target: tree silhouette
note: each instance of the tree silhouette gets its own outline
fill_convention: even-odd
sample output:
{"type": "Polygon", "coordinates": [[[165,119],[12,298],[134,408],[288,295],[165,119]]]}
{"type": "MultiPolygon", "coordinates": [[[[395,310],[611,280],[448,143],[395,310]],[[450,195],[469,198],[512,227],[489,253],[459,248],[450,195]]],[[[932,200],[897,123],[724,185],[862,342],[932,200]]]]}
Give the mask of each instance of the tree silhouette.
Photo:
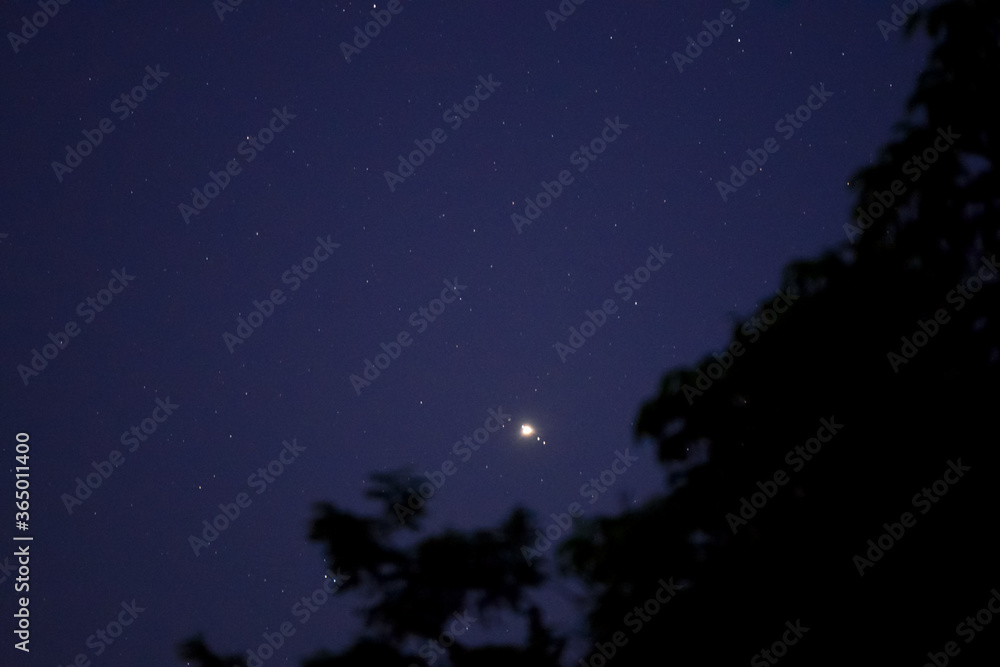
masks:
{"type": "MultiPolygon", "coordinates": [[[[686,461],[689,449],[708,450],[708,462],[687,474],[685,485],[665,501],[625,517],[596,522],[570,546],[565,565],[601,591],[590,619],[594,638],[606,637],[622,626],[622,613],[667,573],[693,582],[690,590],[669,605],[656,622],[664,634],[639,635],[616,660],[663,654],[665,641],[677,663],[747,660],[782,636],[784,621],[800,619],[813,630],[782,659],[815,665],[880,660],[920,664],[955,637],[956,622],[984,606],[997,573],[992,530],[980,518],[997,504],[990,489],[997,468],[993,415],[997,398],[997,277],[989,267],[997,241],[996,110],[987,93],[998,73],[998,5],[985,2],[950,2],[918,14],[914,24],[924,24],[937,43],[909,104],[914,120],[899,125],[902,136],[884,149],[878,162],[852,178],[863,211],[883,211],[844,228],[852,240],[814,260],[788,266],[784,279],[801,297],[753,344],[735,326],[733,336],[746,350],[701,396],[689,390],[715,358],[665,376],[659,395],[641,409],[636,435],[656,438],[661,461],[686,461]],[[853,560],[908,510],[915,521],[871,567],[853,560]],[[824,418],[844,425],[810,460],[789,463],[786,453],[815,436],[824,418]],[[937,500],[914,505],[912,497],[937,480],[958,460],[971,469],[937,500]],[[743,498],[768,488],[778,470],[787,478],[747,522],[735,521],[743,498]],[[906,186],[903,194],[892,194],[896,180],[906,186]],[[982,268],[983,278],[960,291],[982,268]]],[[[988,655],[987,639],[964,652],[988,655]]]]}
{"type": "MultiPolygon", "coordinates": [[[[585,664],[720,664],[738,662],[823,665],[888,662],[920,665],[955,640],[962,665],[995,664],[1000,630],[987,628],[970,644],[956,636],[956,623],[982,608],[999,580],[995,547],[996,411],[998,392],[997,268],[992,265],[998,237],[997,106],[991,93],[1000,73],[1000,4],[984,1],[952,0],[916,13],[907,30],[926,29],[935,45],[909,104],[909,116],[875,162],[851,178],[860,210],[844,228],[848,240],[813,261],[791,263],[783,275],[788,308],[753,342],[735,322],[731,342],[741,344],[665,375],[659,394],[642,407],[636,426],[637,439],[653,439],[661,462],[688,465],[673,493],[620,516],[586,521],[558,549],[562,573],[582,581],[592,594],[585,627],[597,652],[585,664]],[[668,601],[646,606],[666,581],[680,588],[668,601]],[[797,639],[784,653],[759,654],[784,637],[797,639]],[[789,635],[797,621],[804,634],[789,635]]],[[[369,633],[345,653],[312,658],[308,667],[423,662],[402,649],[407,639],[437,637],[454,611],[469,603],[480,612],[502,609],[526,617],[530,637],[525,645],[471,649],[458,642],[446,651],[453,665],[559,665],[564,641],[546,628],[524,592],[547,582],[518,552],[534,533],[529,513],[518,509],[498,529],[427,536],[409,549],[390,546],[400,523],[394,509],[406,485],[401,474],[380,477],[373,496],[385,503],[382,517],[357,517],[325,504],[318,507],[309,538],[324,543],[330,562],[356,575],[348,585],[369,590],[376,601],[364,611],[369,633]]],[[[225,665],[199,642],[188,642],[186,656],[204,665],[225,665]]],[[[770,295],[755,315],[763,318],[774,299],[770,295]]],[[[418,530],[420,516],[405,528],[418,530]]]]}

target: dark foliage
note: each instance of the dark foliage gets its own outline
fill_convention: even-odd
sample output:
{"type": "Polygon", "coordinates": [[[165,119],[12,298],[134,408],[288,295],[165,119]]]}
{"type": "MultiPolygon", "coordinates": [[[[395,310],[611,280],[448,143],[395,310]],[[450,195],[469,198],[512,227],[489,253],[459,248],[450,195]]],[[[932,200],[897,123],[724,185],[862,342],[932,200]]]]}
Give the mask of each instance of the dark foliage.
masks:
{"type": "MultiPolygon", "coordinates": [[[[699,373],[716,361],[709,355],[696,367],[667,373],[660,392],[640,409],[636,438],[653,440],[663,463],[689,462],[695,453],[708,456],[688,471],[673,494],[622,516],[588,522],[559,549],[564,574],[581,579],[593,593],[587,625],[592,642],[607,642],[619,631],[629,640],[613,659],[614,664],[743,664],[783,636],[786,620],[810,628],[782,659],[782,664],[923,664],[949,641],[958,641],[961,665],[996,664],[1000,628],[988,627],[968,645],[956,635],[956,624],[981,609],[1000,582],[995,521],[998,460],[995,416],[1000,395],[997,275],[988,268],[998,246],[997,97],[992,93],[1000,74],[1000,4],[955,0],[918,12],[911,29],[926,28],[937,44],[910,100],[910,115],[875,163],[852,177],[861,208],[880,202],[884,209],[865,230],[852,222],[848,242],[813,261],[794,262],[785,271],[784,286],[799,298],[752,344],[735,324],[732,337],[746,350],[705,390],[698,388],[699,373]],[[663,579],[684,587],[637,631],[626,615],[653,597],[663,579]],[[858,564],[876,541],[908,511],[915,521],[868,565],[858,564]],[[748,519],[735,521],[743,499],[761,491],[758,482],[774,492],[748,519]],[[819,432],[828,441],[814,454],[794,453],[819,432]],[[912,170],[929,148],[939,157],[912,170]],[[885,206],[896,180],[906,189],[885,206]],[[903,346],[928,330],[924,345],[903,346]],[[781,470],[785,484],[771,482],[781,470]]],[[[418,660],[401,652],[405,639],[437,637],[455,609],[508,610],[526,616],[530,631],[527,645],[470,649],[457,643],[449,652],[452,665],[558,665],[564,644],[548,630],[523,593],[545,583],[518,551],[534,532],[526,513],[519,511],[495,531],[433,535],[406,549],[389,546],[399,526],[392,509],[404,492],[402,479],[384,475],[374,496],[386,504],[381,519],[358,517],[321,505],[309,537],[324,544],[331,562],[356,575],[348,585],[369,591],[374,601],[365,612],[369,635],[343,655],[316,657],[307,666],[402,665],[418,660]]],[[[229,664],[212,657],[200,642],[188,643],[186,656],[206,667],[229,664]]]]}

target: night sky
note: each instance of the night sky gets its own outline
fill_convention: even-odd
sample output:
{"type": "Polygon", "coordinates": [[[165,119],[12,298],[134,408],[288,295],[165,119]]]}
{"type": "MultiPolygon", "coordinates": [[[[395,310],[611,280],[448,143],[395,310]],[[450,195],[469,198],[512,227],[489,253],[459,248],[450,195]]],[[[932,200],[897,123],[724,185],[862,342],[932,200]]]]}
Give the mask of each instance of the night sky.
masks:
{"type": "MultiPolygon", "coordinates": [[[[287,620],[297,631],[266,665],[294,665],[321,648],[344,649],[361,631],[354,594],[337,597],[304,618],[295,605],[322,585],[327,568],[320,545],[306,540],[314,503],[322,501],[370,515],[380,508],[364,496],[372,474],[405,468],[444,481],[429,500],[425,531],[492,527],[519,504],[545,517],[578,501],[587,516],[617,513],[665,491],[665,472],[650,446],[632,440],[634,417],[667,371],[724,348],[735,325],[777,297],[782,266],[843,242],[855,194],[847,182],[892,137],[927,52],[927,41],[880,30],[892,4],[750,0],[676,3],[612,2],[544,2],[461,3],[241,2],[237,8],[207,0],[174,6],[70,2],[48,19],[35,1],[4,4],[2,176],[3,372],[4,535],[32,536],[32,542],[5,540],[2,562],[4,665],[128,665],[177,665],[177,644],[199,632],[221,653],[243,653],[287,620]],[[14,462],[17,433],[30,436],[29,530],[14,530],[14,462]],[[14,597],[30,595],[30,654],[13,649],[14,597]],[[30,543],[30,592],[14,594],[14,550],[30,543]],[[199,544],[205,524],[242,499],[239,515],[211,541],[199,544]],[[588,482],[626,458],[630,463],[603,492],[588,482]],[[717,185],[755,155],[758,162],[736,188],[717,185]],[[96,634],[121,617],[130,623],[108,644],[96,634]],[[388,23],[366,38],[364,25],[378,18],[388,23]]],[[[539,597],[557,628],[581,637],[567,599],[551,591],[539,597]]],[[[463,638],[470,643],[505,637],[504,627],[477,626],[463,638]]],[[[536,566],[551,569],[550,552],[536,566]]]]}

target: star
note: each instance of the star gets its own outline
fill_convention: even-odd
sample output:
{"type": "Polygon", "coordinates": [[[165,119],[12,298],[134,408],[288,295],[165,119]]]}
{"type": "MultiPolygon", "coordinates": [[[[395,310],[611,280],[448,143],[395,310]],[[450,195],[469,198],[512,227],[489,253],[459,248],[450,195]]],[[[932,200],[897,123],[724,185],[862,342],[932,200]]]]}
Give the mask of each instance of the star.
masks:
{"type": "MultiPolygon", "coordinates": [[[[521,436],[525,438],[535,435],[535,431],[533,427],[528,424],[522,424],[521,429],[521,436]]],[[[536,436],[536,441],[541,442],[543,445],[547,443],[540,436],[536,436]]]]}

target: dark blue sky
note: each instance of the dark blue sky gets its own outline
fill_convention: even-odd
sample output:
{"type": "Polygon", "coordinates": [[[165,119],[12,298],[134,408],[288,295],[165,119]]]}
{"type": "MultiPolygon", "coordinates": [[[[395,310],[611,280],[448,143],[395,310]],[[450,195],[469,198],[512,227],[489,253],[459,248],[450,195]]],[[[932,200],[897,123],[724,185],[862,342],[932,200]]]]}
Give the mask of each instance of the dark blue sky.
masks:
{"type": "MultiPolygon", "coordinates": [[[[879,31],[892,3],[794,2],[583,3],[553,30],[545,14],[558,3],[398,3],[389,23],[347,62],[340,46],[370,19],[371,3],[247,2],[223,16],[206,0],[179,7],[67,4],[30,38],[3,53],[2,224],[5,489],[13,487],[15,433],[30,434],[31,653],[12,648],[13,577],[4,580],[4,664],[69,665],[81,653],[95,665],[176,664],[176,644],[202,630],[217,651],[243,653],[286,620],[298,631],[267,665],[292,665],[321,647],[344,648],[358,630],[353,595],[335,599],[302,624],[292,606],[323,583],[323,551],[306,540],[312,504],[322,500],[368,514],[379,508],[362,497],[369,474],[410,465],[419,473],[455,466],[429,503],[428,530],[493,526],[519,503],[547,516],[580,501],[586,517],[618,511],[664,491],[664,473],[650,448],[632,442],[632,421],[665,372],[725,347],[735,324],[775,297],[783,265],[841,243],[853,200],[846,181],[889,139],[926,54],[926,43],[879,31]],[[196,555],[188,539],[243,492],[251,502],[218,538],[196,555]],[[679,72],[673,56],[725,9],[733,22],[679,72]],[[723,201],[716,184],[773,137],[765,165],[723,201]],[[69,514],[64,497],[116,451],[120,465],[69,514]],[[606,493],[589,496],[580,489],[626,450],[638,458],[606,493]],[[349,379],[397,339],[410,343],[359,393],[349,379]],[[282,291],[269,316],[239,345],[223,338],[277,289],[282,291]],[[144,609],[110,646],[89,638],[133,601],[144,609]],[[417,142],[435,150],[405,178],[386,180],[417,142]],[[559,195],[528,225],[511,221],[545,188],[559,195]],[[604,306],[610,314],[571,355],[571,332],[604,306]],[[69,343],[36,374],[19,372],[51,339],[69,343]],[[492,425],[491,409],[511,419],[475,450],[454,444],[492,425]],[[69,171],[52,166],[88,136],[101,141],[69,171]],[[811,100],[811,116],[791,133],[775,123],[811,100]],[[226,186],[207,203],[191,194],[213,180],[226,186]],[[525,422],[546,442],[519,436],[525,422]]],[[[19,31],[38,4],[18,1],[0,11],[4,32],[19,31]]],[[[497,636],[477,626],[466,640],[497,636]]]]}

